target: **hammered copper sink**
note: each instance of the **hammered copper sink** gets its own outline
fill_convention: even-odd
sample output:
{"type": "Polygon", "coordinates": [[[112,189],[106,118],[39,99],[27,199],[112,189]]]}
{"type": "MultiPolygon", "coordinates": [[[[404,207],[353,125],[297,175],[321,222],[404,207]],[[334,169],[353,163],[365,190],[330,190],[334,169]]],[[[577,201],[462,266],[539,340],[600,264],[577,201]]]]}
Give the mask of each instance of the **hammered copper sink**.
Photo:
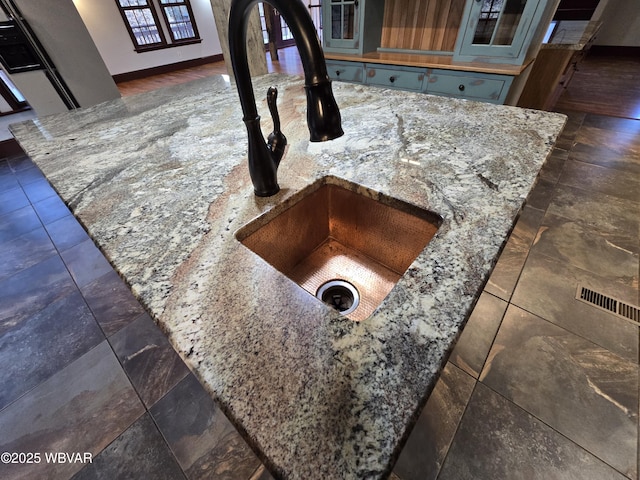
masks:
{"type": "Polygon", "coordinates": [[[413,261],[435,235],[443,219],[439,215],[335,177],[324,177],[287,201],[241,228],[236,234],[237,239],[279,271],[291,279],[315,297],[320,289],[328,293],[322,298],[349,318],[358,321],[368,318],[389,293],[413,261]],[[350,291],[357,291],[355,298],[345,298],[340,288],[326,282],[345,281],[350,291]]]}

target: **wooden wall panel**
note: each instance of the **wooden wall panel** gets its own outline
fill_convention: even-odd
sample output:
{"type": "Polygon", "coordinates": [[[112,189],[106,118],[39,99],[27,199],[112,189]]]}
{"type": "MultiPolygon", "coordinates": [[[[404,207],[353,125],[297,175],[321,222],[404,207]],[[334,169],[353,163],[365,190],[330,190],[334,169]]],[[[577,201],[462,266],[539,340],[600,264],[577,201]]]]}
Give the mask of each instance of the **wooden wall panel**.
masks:
{"type": "Polygon", "coordinates": [[[455,49],[455,45],[460,27],[462,23],[466,0],[455,0],[452,4],[449,10],[448,27],[445,33],[445,37],[442,44],[447,46],[446,50],[452,51],[455,49]]]}
{"type": "Polygon", "coordinates": [[[381,43],[381,48],[436,51],[453,51],[461,21],[466,0],[386,0],[381,43]]]}

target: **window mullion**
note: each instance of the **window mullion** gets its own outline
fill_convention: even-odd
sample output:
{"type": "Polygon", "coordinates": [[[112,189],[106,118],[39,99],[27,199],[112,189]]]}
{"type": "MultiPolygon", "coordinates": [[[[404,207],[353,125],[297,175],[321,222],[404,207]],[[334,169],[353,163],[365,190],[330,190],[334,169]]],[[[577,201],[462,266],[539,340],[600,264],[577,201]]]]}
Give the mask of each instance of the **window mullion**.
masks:
{"type": "Polygon", "coordinates": [[[175,42],[171,31],[165,14],[161,5],[158,0],[148,0],[154,10],[154,14],[162,20],[158,22],[159,24],[159,28],[161,28],[165,38],[170,39],[170,42],[167,42],[168,46],[175,42]]]}

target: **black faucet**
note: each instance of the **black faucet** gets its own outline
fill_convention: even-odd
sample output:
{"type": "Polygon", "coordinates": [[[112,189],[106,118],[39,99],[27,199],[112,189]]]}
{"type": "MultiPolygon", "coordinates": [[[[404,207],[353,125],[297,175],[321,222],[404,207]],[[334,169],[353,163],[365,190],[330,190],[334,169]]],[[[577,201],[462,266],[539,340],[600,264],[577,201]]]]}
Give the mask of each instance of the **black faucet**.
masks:
{"type": "MultiPolygon", "coordinates": [[[[279,190],[277,179],[277,169],[284,153],[287,140],[280,130],[280,121],[276,106],[277,92],[276,87],[270,87],[267,93],[268,106],[274,122],[274,131],[265,142],[260,129],[260,118],[257,111],[247,58],[246,35],[250,10],[259,0],[232,0],[229,18],[229,42],[231,62],[243,112],[243,118],[248,134],[248,157],[250,174],[256,195],[265,197],[275,195],[279,190]]],[[[288,25],[296,43],[304,69],[307,104],[307,121],[310,133],[310,141],[315,142],[331,140],[343,135],[340,113],[333,95],[324,57],[315,28],[306,8],[300,0],[268,0],[267,2],[277,9],[288,25]]]]}

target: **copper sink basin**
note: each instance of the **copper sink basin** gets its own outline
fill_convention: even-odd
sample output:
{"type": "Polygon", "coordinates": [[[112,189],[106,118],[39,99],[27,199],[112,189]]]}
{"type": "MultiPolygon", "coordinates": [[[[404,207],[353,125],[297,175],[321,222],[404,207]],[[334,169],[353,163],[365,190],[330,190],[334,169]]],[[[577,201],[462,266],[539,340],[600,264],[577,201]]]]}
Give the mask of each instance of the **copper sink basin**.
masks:
{"type": "Polygon", "coordinates": [[[436,233],[442,221],[439,215],[334,177],[325,177],[300,192],[288,201],[241,228],[235,235],[239,241],[314,296],[322,296],[323,300],[344,313],[350,319],[360,321],[369,317],[389,293],[413,261],[436,233]],[[344,291],[333,284],[337,281],[344,281],[347,285],[344,291]],[[355,291],[356,299],[348,298],[355,291]]]}

